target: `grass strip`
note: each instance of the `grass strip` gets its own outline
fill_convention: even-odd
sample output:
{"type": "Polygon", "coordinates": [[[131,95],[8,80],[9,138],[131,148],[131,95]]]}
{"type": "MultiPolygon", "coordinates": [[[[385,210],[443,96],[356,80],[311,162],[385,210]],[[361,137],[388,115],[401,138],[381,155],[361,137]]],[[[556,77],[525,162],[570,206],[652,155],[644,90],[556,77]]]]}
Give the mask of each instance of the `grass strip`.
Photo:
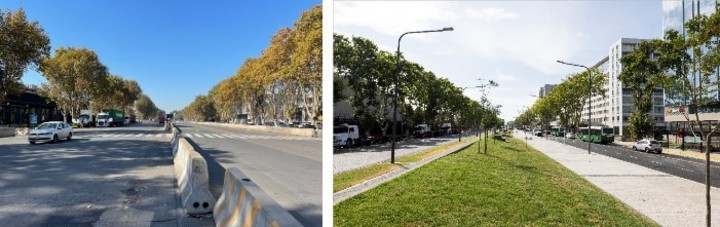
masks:
{"type": "Polygon", "coordinates": [[[455,146],[468,142],[467,139],[476,140],[477,137],[467,137],[466,139],[460,142],[456,141],[423,150],[416,153],[407,155],[397,158],[395,164],[385,163],[381,163],[370,165],[366,167],[345,172],[335,175],[333,181],[333,192],[337,192],[350,187],[364,182],[407,165],[427,158],[443,152],[455,146]]]}
{"type": "Polygon", "coordinates": [[[488,143],[488,154],[477,153],[477,143],[461,151],[437,160],[361,194],[348,199],[334,206],[334,226],[553,226],[657,226],[657,224],[543,154],[530,148],[526,149],[522,140],[512,139],[505,142],[488,143]]]}

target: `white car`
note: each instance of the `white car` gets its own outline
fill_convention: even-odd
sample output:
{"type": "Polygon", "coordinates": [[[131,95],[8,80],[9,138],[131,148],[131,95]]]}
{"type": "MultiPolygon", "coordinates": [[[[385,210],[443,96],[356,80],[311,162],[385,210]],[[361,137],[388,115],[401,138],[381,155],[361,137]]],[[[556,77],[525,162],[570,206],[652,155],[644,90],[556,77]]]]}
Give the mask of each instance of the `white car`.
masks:
{"type": "Polygon", "coordinates": [[[34,144],[37,142],[57,142],[61,138],[67,140],[71,140],[73,131],[71,126],[65,122],[59,121],[49,121],[41,124],[29,132],[28,139],[30,144],[34,144]]]}
{"type": "Polygon", "coordinates": [[[567,134],[566,132],[565,138],[570,139],[576,139],[576,135],[574,133],[568,132],[567,134]]]}
{"type": "Polygon", "coordinates": [[[658,154],[662,153],[662,148],[661,144],[657,141],[653,140],[644,139],[635,143],[632,148],[634,151],[638,151],[638,150],[646,152],[650,152],[650,151],[654,152],[658,154]]]}

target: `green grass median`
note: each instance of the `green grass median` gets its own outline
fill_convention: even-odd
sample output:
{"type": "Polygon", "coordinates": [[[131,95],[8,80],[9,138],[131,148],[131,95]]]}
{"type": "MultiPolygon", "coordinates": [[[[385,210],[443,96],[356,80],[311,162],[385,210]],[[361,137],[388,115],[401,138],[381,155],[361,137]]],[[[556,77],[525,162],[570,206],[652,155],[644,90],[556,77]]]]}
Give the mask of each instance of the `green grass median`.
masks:
{"type": "Polygon", "coordinates": [[[553,160],[535,150],[526,150],[522,141],[512,139],[507,142],[488,142],[488,154],[478,154],[476,144],[456,153],[437,160],[400,177],[340,203],[334,206],[334,226],[549,226],[656,226],[656,224],[553,160]]]}
{"type": "Polygon", "coordinates": [[[443,152],[453,147],[467,142],[468,139],[473,140],[477,140],[477,137],[468,137],[460,142],[456,141],[439,146],[423,150],[422,151],[397,158],[395,164],[385,163],[380,163],[338,174],[334,176],[333,187],[333,192],[337,192],[363,182],[392,171],[405,165],[416,162],[443,152]]]}

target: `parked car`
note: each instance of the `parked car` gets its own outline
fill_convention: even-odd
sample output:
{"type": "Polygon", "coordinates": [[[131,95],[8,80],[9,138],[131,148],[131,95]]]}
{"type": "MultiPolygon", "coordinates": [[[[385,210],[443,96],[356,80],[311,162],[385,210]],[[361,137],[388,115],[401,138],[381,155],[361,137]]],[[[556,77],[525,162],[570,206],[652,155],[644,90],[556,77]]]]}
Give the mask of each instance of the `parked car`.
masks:
{"type": "Polygon", "coordinates": [[[300,128],[313,128],[312,124],[309,122],[299,122],[301,123],[297,124],[297,127],[300,128]]]}
{"type": "Polygon", "coordinates": [[[57,142],[61,138],[67,140],[71,140],[73,131],[71,126],[65,122],[59,121],[49,121],[51,122],[46,122],[39,125],[30,131],[28,135],[28,139],[30,144],[34,144],[37,142],[57,142]]]}
{"type": "Polygon", "coordinates": [[[430,137],[432,136],[432,132],[431,128],[432,127],[427,124],[420,124],[416,125],[413,132],[414,132],[414,136],[417,138],[421,138],[430,137]]]}
{"type": "Polygon", "coordinates": [[[266,126],[275,127],[290,127],[290,125],[285,122],[281,121],[266,121],[265,124],[266,126]]]}
{"type": "Polygon", "coordinates": [[[661,144],[657,141],[653,140],[644,139],[635,143],[632,147],[634,151],[638,151],[638,150],[646,152],[650,152],[650,151],[654,152],[658,154],[662,153],[662,148],[661,144]]]}
{"type": "Polygon", "coordinates": [[[575,134],[570,132],[568,132],[567,134],[566,132],[565,138],[570,139],[575,139],[577,138],[575,134]]]}
{"type": "Polygon", "coordinates": [[[532,133],[535,135],[541,137],[543,136],[543,132],[540,130],[536,130],[532,133]]]}

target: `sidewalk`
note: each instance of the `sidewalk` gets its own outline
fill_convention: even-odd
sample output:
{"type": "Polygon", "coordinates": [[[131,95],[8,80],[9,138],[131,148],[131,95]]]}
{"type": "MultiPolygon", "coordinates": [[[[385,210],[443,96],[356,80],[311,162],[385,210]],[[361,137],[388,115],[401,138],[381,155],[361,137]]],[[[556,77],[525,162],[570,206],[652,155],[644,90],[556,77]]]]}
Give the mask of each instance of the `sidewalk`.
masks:
{"type": "MultiPolygon", "coordinates": [[[[532,136],[528,144],[582,177],[639,212],[663,226],[704,226],[706,213],[705,200],[705,185],[641,166],[594,153],[588,155],[586,150],[580,149],[560,143],[532,136]]],[[[720,189],[711,187],[712,211],[712,225],[720,225],[720,211],[720,189]]],[[[524,140],[526,134],[516,131],[514,137],[524,140]]]]}

